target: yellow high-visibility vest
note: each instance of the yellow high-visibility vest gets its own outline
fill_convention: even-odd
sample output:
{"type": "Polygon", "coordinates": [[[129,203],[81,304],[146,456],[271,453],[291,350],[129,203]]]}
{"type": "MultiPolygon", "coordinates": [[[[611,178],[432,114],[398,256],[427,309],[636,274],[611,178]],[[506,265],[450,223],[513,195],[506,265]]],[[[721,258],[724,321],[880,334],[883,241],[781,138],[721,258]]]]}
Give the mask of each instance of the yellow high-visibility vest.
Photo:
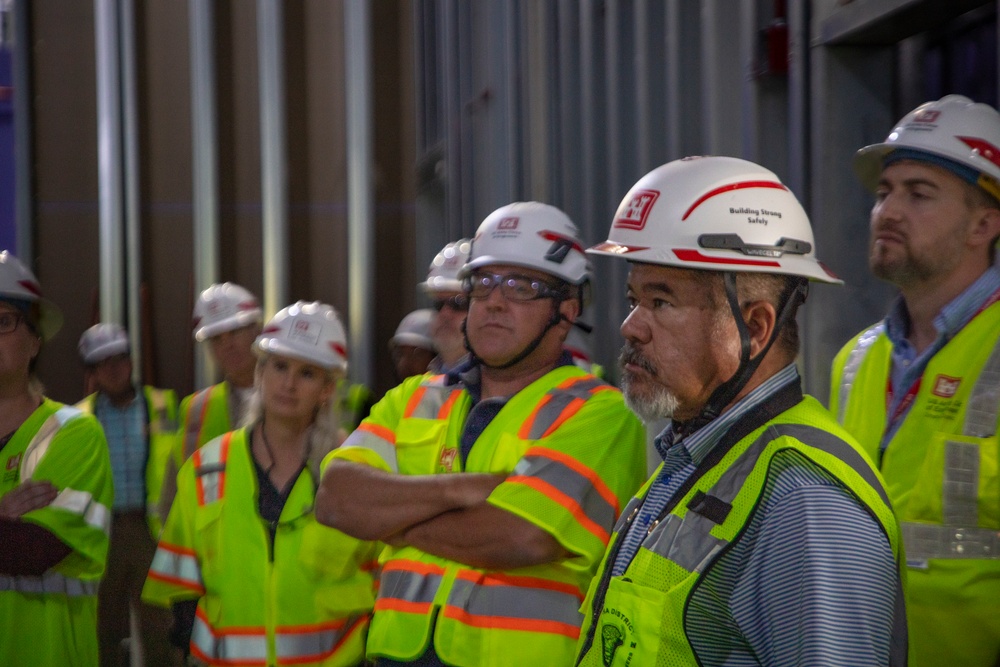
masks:
{"type": "Polygon", "coordinates": [[[879,448],[887,425],[886,393],[890,375],[892,345],[880,324],[858,335],[840,351],[833,364],[831,410],[878,464],[900,523],[908,562],[907,585],[911,667],[958,665],[965,667],[994,667],[1000,651],[1000,448],[997,436],[1000,408],[1000,304],[993,304],[977,315],[929,361],[906,416],[882,453],[879,448]]]}
{"type": "Polygon", "coordinates": [[[578,610],[622,506],[641,484],[645,474],[645,443],[643,426],[625,406],[620,391],[575,366],[561,366],[512,396],[475,442],[467,461],[460,460],[460,439],[472,402],[462,385],[446,386],[444,375],[413,376],[387,394],[341,448],[328,455],[326,463],[337,458],[366,463],[403,474],[445,474],[465,471],[508,474],[507,480],[492,492],[489,502],[535,524],[554,536],[571,556],[554,562],[507,571],[488,571],[434,556],[410,546],[385,551],[379,594],[368,642],[368,655],[406,661],[419,656],[431,642],[444,663],[461,667],[512,667],[571,664],[582,617],[578,610]]]}
{"type": "Polygon", "coordinates": [[[257,510],[257,475],[251,456],[246,430],[241,429],[217,438],[195,452],[178,474],[178,492],[161,537],[143,592],[144,601],[164,606],[183,600],[199,600],[190,646],[192,655],[209,664],[242,665],[304,665],[334,667],[358,664],[364,657],[365,634],[374,600],[374,584],[378,543],[360,541],[318,523],[314,516],[315,484],[307,470],[298,476],[282,511],[272,545],[268,526],[257,510]]]}
{"type": "Polygon", "coordinates": [[[48,480],[60,490],[56,500],[46,507],[26,513],[21,520],[42,526],[73,550],[69,555],[41,576],[0,576],[0,627],[5,628],[4,639],[0,643],[0,665],[55,665],[71,667],[94,667],[98,664],[97,621],[97,585],[104,571],[107,556],[113,488],[107,442],[97,420],[75,408],[45,399],[0,451],[0,498],[25,479],[48,480]]]}

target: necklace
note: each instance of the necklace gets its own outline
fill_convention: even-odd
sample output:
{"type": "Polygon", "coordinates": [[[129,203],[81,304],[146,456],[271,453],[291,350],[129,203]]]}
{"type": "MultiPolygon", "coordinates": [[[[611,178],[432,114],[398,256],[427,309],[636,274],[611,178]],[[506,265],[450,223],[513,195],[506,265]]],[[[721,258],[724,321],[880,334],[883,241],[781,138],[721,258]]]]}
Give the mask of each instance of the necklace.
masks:
{"type": "Polygon", "coordinates": [[[264,470],[265,474],[269,474],[272,469],[274,468],[276,461],[275,457],[267,439],[265,425],[263,419],[261,422],[261,437],[262,443],[270,459],[270,465],[264,470]]]}

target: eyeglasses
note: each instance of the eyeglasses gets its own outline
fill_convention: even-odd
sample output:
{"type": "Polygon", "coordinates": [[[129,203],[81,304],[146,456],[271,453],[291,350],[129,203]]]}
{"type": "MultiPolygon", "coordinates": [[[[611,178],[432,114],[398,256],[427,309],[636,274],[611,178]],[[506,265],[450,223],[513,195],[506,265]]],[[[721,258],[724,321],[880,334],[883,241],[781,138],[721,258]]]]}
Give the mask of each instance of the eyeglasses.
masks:
{"type": "Polygon", "coordinates": [[[0,334],[5,334],[13,332],[24,319],[24,314],[17,312],[5,312],[0,314],[0,334]]]}
{"type": "Polygon", "coordinates": [[[434,310],[439,312],[446,307],[456,312],[466,312],[469,307],[469,298],[464,294],[459,294],[443,299],[436,299],[432,305],[434,310]]]}
{"type": "Polygon", "coordinates": [[[518,274],[499,275],[490,273],[476,272],[464,280],[464,288],[467,295],[474,299],[486,299],[498,285],[502,294],[507,300],[522,302],[545,298],[559,298],[564,296],[564,291],[554,287],[541,280],[518,274]]]}

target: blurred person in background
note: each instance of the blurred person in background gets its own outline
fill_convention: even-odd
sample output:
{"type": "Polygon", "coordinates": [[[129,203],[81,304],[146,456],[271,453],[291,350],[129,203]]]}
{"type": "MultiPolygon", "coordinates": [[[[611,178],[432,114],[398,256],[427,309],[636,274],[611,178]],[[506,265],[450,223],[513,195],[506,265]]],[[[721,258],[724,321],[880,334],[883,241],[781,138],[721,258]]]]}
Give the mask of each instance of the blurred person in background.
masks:
{"type": "Polygon", "coordinates": [[[114,323],[99,323],[87,329],[80,337],[78,351],[94,392],[75,406],[79,409],[98,418],[107,439],[115,491],[107,567],[98,592],[98,626],[101,664],[106,667],[130,665],[130,656],[125,644],[130,635],[130,616],[134,615],[138,622],[139,636],[131,638],[131,650],[141,652],[146,665],[168,666],[180,663],[180,654],[169,642],[171,615],[160,608],[142,603],[140,595],[153,555],[161,526],[157,514],[157,505],[167,462],[177,427],[177,400],[174,391],[134,385],[130,341],[124,328],[114,323]]]}
{"type": "Polygon", "coordinates": [[[430,325],[430,334],[438,355],[432,362],[430,368],[434,373],[446,373],[460,364],[467,356],[463,327],[469,305],[468,299],[463,290],[459,272],[468,259],[471,247],[471,239],[462,239],[447,244],[432,260],[426,280],[419,284],[431,300],[435,314],[430,325]]]}
{"type": "Polygon", "coordinates": [[[431,324],[434,317],[434,311],[430,309],[419,309],[407,314],[400,322],[393,337],[389,340],[389,349],[397,382],[401,382],[410,376],[426,374],[432,361],[436,356],[435,346],[430,334],[431,324]]]}
{"type": "Polygon", "coordinates": [[[195,340],[200,343],[207,343],[212,357],[223,377],[222,381],[193,393],[182,400],[179,411],[179,427],[171,455],[168,459],[158,510],[159,521],[164,522],[176,491],[176,473],[193,452],[210,440],[235,428],[240,424],[253,389],[255,361],[252,344],[261,330],[262,310],[256,297],[242,286],[227,282],[213,285],[201,292],[196,302],[193,315],[195,340]]]}
{"type": "Polygon", "coordinates": [[[267,323],[253,346],[257,354],[256,387],[244,427],[217,438],[196,451],[179,471],[177,495],[163,531],[142,597],[161,606],[196,606],[190,625],[174,632],[189,636],[190,657],[198,664],[347,666],[363,661],[367,624],[374,601],[374,570],[379,544],[355,539],[317,523],[313,512],[321,459],[337,445],[338,422],[331,403],[347,365],[346,337],[336,313],[328,304],[299,302],[280,311],[267,323]]]}

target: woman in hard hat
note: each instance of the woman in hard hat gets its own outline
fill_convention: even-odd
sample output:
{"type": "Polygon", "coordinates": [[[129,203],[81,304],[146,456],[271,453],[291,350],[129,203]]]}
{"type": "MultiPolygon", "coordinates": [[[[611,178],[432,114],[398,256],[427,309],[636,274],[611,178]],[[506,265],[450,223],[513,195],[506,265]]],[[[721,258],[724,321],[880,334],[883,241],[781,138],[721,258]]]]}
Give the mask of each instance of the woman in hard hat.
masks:
{"type": "Polygon", "coordinates": [[[299,302],[280,311],[264,328],[253,345],[257,354],[256,391],[244,427],[215,439],[194,453],[178,473],[178,492],[163,531],[144,591],[144,599],[164,606],[198,600],[189,646],[192,657],[207,664],[243,665],[292,664],[334,666],[359,664],[363,659],[368,618],[374,604],[373,573],[378,544],[356,540],[316,522],[313,509],[321,459],[337,444],[337,421],[333,405],[336,382],[345,375],[347,351],[344,330],[333,308],[326,304],[299,302]]]}
{"type": "Polygon", "coordinates": [[[58,331],[63,319],[56,306],[43,298],[36,277],[15,257],[6,251],[0,252],[0,546],[0,628],[5,628],[0,647],[0,665],[26,665],[97,666],[97,584],[105,568],[113,491],[108,449],[102,429],[93,417],[46,398],[33,370],[41,347],[58,331]]]}

